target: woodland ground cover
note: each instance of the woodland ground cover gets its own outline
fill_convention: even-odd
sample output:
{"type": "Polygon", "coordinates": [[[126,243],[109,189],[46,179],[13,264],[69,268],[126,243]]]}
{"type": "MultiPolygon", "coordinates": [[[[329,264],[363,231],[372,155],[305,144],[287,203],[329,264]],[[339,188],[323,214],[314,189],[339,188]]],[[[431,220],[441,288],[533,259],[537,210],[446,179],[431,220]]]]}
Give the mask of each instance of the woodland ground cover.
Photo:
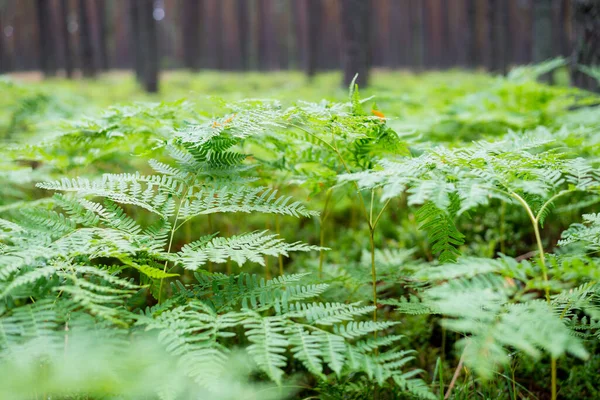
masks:
{"type": "Polygon", "coordinates": [[[93,82],[52,80],[42,83],[24,83],[1,79],[0,136],[3,140],[0,165],[0,389],[2,398],[111,398],[212,399],[265,398],[496,399],[600,398],[596,383],[600,359],[598,350],[600,217],[600,112],[597,95],[564,86],[546,86],[535,79],[557,63],[515,69],[507,78],[462,72],[419,74],[378,71],[369,90],[339,89],[336,74],[322,74],[309,84],[301,74],[170,74],[160,97],[141,94],[128,76],[110,75],[93,82]]]}

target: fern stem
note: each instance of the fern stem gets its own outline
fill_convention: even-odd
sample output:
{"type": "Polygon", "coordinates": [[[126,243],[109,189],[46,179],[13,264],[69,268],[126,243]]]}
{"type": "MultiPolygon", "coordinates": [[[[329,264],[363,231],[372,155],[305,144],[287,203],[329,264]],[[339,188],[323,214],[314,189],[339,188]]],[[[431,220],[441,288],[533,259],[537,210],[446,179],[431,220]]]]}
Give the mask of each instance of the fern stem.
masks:
{"type": "Polygon", "coordinates": [[[502,201],[501,205],[500,222],[500,250],[502,254],[505,254],[505,223],[506,223],[505,219],[506,209],[506,203],[502,201]]]}
{"type": "MultiPolygon", "coordinates": [[[[266,280],[270,280],[271,278],[270,263],[269,256],[267,255],[264,256],[265,268],[265,278],[266,280]]],[[[268,218],[265,225],[265,228],[267,231],[271,229],[270,224],[268,218]]]]}
{"type": "MultiPolygon", "coordinates": [[[[462,369],[464,362],[465,351],[463,350],[457,366],[447,390],[446,393],[443,398],[444,400],[449,399],[452,391],[456,383],[462,369]]],[[[441,388],[441,392],[443,393],[443,385],[441,388]]]]}
{"type": "MultiPolygon", "coordinates": [[[[182,225],[177,226],[177,222],[179,218],[182,203],[187,196],[189,190],[188,186],[180,198],[179,203],[177,208],[177,212],[174,219],[173,224],[171,231],[168,245],[167,249],[167,253],[171,252],[172,245],[174,236],[176,231],[182,225]]],[[[159,286],[159,290],[158,303],[160,304],[162,300],[162,296],[164,280],[166,278],[162,278],[159,286]]],[[[167,271],[168,260],[164,263],[163,273],[166,273],[167,271]]]]}
{"type": "Polygon", "coordinates": [[[551,398],[552,400],[556,400],[557,398],[557,361],[555,357],[552,357],[551,362],[551,398]]]}
{"type": "MultiPolygon", "coordinates": [[[[232,274],[232,262],[231,258],[228,258],[226,264],[226,272],[229,276],[230,275],[232,274]]],[[[227,222],[225,226],[226,228],[226,233],[228,237],[231,237],[231,229],[230,222],[228,219],[227,222]]]]}
{"type": "Polygon", "coordinates": [[[530,207],[526,201],[520,196],[514,192],[510,194],[519,201],[526,211],[532,223],[539,253],[540,261],[540,265],[542,269],[543,278],[545,283],[545,293],[546,301],[550,304],[550,296],[546,262],[545,261],[545,255],[543,245],[541,238],[539,227],[539,220],[538,218],[542,214],[538,214],[538,217],[534,215],[530,207]]]}
{"type": "MultiPolygon", "coordinates": [[[[540,257],[540,264],[542,268],[543,277],[545,282],[545,290],[546,300],[548,304],[550,303],[549,282],[548,284],[547,268],[545,260],[545,256],[539,228],[539,220],[546,208],[558,197],[566,193],[566,191],[563,191],[549,199],[541,208],[536,217],[526,201],[522,197],[515,193],[511,193],[523,206],[526,210],[532,222],[540,257]]],[[[551,400],[557,400],[557,372],[556,357],[551,357],[551,400]]]]}
{"type": "MultiPolygon", "coordinates": [[[[279,274],[281,276],[285,275],[284,274],[283,257],[280,253],[278,256],[279,274]]],[[[279,237],[281,233],[280,224],[280,218],[278,214],[276,214],[275,217],[275,222],[276,232],[279,237]]]]}
{"type": "MultiPolygon", "coordinates": [[[[370,228],[370,234],[369,236],[370,240],[371,262],[372,289],[373,299],[373,303],[375,308],[373,312],[373,321],[376,322],[377,320],[377,276],[375,260],[375,251],[374,234],[374,230],[370,228]]],[[[377,337],[377,331],[374,332],[375,337],[377,337]]]]}
{"type": "MultiPolygon", "coordinates": [[[[212,214],[208,214],[207,217],[208,228],[209,234],[211,234],[213,233],[212,214]]],[[[208,263],[208,270],[211,274],[213,271],[213,265],[212,261],[209,260],[208,263]]]]}
{"type": "Polygon", "coordinates": [[[324,224],[328,216],[327,209],[331,198],[332,192],[331,188],[327,190],[327,194],[323,211],[320,217],[320,224],[319,228],[320,232],[320,245],[321,249],[319,253],[319,268],[318,266],[319,279],[322,279],[323,267],[325,253],[323,249],[324,246],[325,232],[324,224]]]}

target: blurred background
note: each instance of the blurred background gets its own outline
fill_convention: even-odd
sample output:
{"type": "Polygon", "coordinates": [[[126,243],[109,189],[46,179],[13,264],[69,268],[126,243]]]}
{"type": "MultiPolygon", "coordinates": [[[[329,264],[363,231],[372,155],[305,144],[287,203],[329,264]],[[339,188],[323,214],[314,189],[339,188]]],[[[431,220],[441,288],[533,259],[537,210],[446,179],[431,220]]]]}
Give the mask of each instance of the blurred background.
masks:
{"type": "MultiPolygon", "coordinates": [[[[599,30],[586,28],[587,23],[598,24],[597,5],[592,11],[582,8],[594,0],[0,0],[0,73],[32,71],[41,71],[45,76],[92,77],[109,69],[135,70],[139,81],[148,91],[158,91],[160,71],[183,68],[239,71],[300,70],[311,76],[320,71],[345,69],[345,84],[358,72],[360,84],[367,85],[369,68],[424,70],[458,68],[476,68],[504,74],[514,65],[536,63],[561,56],[582,64],[594,64],[593,60],[585,60],[578,38],[586,38],[586,29],[597,36],[599,30]]],[[[574,70],[572,78],[577,86],[595,89],[594,80],[574,70]]]]}

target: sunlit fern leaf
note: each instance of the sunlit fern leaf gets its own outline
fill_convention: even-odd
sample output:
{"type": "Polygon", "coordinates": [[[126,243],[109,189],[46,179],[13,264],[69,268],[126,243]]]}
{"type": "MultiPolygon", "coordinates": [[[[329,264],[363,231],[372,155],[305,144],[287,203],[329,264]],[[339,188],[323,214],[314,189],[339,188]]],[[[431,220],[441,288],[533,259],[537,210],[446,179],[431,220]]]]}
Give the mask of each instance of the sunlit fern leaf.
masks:
{"type": "Polygon", "coordinates": [[[323,325],[328,326],[347,321],[351,321],[355,318],[373,312],[374,306],[359,306],[360,303],[349,304],[339,303],[314,303],[294,303],[290,304],[290,314],[294,316],[302,316],[312,323],[318,325],[323,325]]]}
{"type": "Polygon", "coordinates": [[[395,310],[400,313],[412,315],[416,315],[435,314],[437,313],[431,304],[423,303],[417,296],[411,295],[407,297],[401,297],[397,299],[380,299],[378,303],[393,306],[395,310]]]}
{"type": "Polygon", "coordinates": [[[234,261],[240,266],[247,262],[255,262],[261,265],[265,265],[264,256],[288,256],[289,252],[298,251],[311,251],[321,249],[317,246],[313,246],[300,243],[286,243],[275,235],[263,231],[245,234],[228,238],[216,237],[210,240],[210,242],[197,246],[184,246],[177,256],[178,259],[186,269],[197,269],[209,261],[217,263],[223,263],[230,259],[234,261]]]}
{"type": "Polygon", "coordinates": [[[205,186],[195,190],[191,190],[186,199],[181,206],[179,216],[182,219],[188,219],[197,215],[232,212],[242,212],[247,213],[256,212],[289,215],[297,217],[302,216],[306,217],[318,215],[318,213],[309,210],[298,201],[292,202],[292,198],[288,196],[277,196],[277,191],[272,189],[261,187],[256,188],[244,187],[240,188],[231,186],[215,187],[205,186]]]}
{"type": "Polygon", "coordinates": [[[419,208],[416,214],[417,220],[420,224],[419,228],[428,232],[428,237],[432,244],[431,251],[437,254],[439,253],[439,258],[441,262],[454,262],[460,254],[458,247],[464,244],[464,235],[458,231],[451,216],[439,208],[432,202],[427,202],[419,208]]]}
{"type": "Polygon", "coordinates": [[[33,339],[44,339],[48,345],[53,343],[56,345],[57,336],[53,334],[60,327],[61,323],[60,319],[56,312],[56,308],[52,300],[48,300],[26,305],[10,310],[2,307],[0,317],[0,348],[5,352],[19,351],[19,345],[33,339]]]}
{"type": "Polygon", "coordinates": [[[482,377],[490,378],[495,370],[508,363],[510,347],[534,357],[539,357],[543,351],[557,357],[569,353],[585,359],[587,354],[580,341],[571,335],[569,330],[556,311],[543,300],[531,301],[519,304],[510,304],[509,300],[516,288],[507,284],[503,277],[482,275],[468,280],[464,279],[456,280],[428,290],[424,294],[426,300],[437,310],[446,316],[442,324],[450,330],[467,335],[460,343],[464,346],[465,363],[475,369],[482,377]]]}
{"type": "Polygon", "coordinates": [[[358,322],[352,321],[345,324],[333,325],[334,333],[339,335],[348,339],[354,339],[359,337],[364,336],[370,333],[382,331],[393,326],[398,323],[394,321],[362,321],[358,322]]]}
{"type": "Polygon", "coordinates": [[[263,318],[251,312],[247,312],[247,316],[243,323],[246,329],[245,334],[251,344],[247,349],[248,353],[253,359],[261,370],[275,382],[280,384],[284,373],[283,369],[287,364],[287,360],[285,356],[289,343],[289,339],[285,334],[285,320],[281,317],[267,317],[263,318]]]}
{"type": "Polygon", "coordinates": [[[179,365],[182,370],[202,386],[210,388],[219,383],[215,379],[224,372],[228,358],[229,349],[216,339],[228,336],[228,330],[240,323],[244,316],[236,314],[227,314],[222,317],[200,302],[191,302],[185,306],[177,307],[162,312],[153,318],[140,318],[139,323],[147,328],[145,330],[159,330],[159,339],[165,346],[168,352],[179,357],[179,365]]]}
{"type": "Polygon", "coordinates": [[[322,337],[316,333],[310,334],[312,333],[298,324],[287,330],[286,333],[289,337],[289,342],[294,358],[302,362],[306,369],[317,376],[324,379],[323,370],[322,349],[321,345],[322,337]]]}
{"type": "Polygon", "coordinates": [[[595,251],[600,249],[600,213],[583,214],[583,223],[573,223],[568,229],[562,233],[561,240],[558,242],[559,246],[566,246],[570,244],[578,243],[584,246],[591,251],[595,251]]]}

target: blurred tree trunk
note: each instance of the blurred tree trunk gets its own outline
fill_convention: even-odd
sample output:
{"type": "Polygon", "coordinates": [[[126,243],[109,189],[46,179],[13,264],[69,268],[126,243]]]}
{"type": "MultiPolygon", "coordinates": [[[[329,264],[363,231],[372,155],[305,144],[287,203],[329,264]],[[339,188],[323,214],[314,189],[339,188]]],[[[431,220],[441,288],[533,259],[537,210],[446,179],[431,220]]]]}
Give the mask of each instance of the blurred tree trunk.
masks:
{"type": "Polygon", "coordinates": [[[99,66],[100,70],[104,71],[108,71],[110,67],[110,63],[108,53],[107,43],[108,37],[108,27],[106,15],[106,8],[108,0],[95,0],[97,21],[98,23],[98,44],[99,66]]]}
{"type": "Polygon", "coordinates": [[[154,7],[152,0],[136,0],[139,4],[138,10],[139,24],[139,34],[142,59],[142,83],[146,91],[150,93],[154,93],[158,92],[158,81],[159,65],[157,31],[156,22],[153,15],[154,7]]]}
{"type": "Polygon", "coordinates": [[[534,0],[533,5],[533,61],[536,63],[542,62],[552,58],[553,54],[552,31],[552,0],[534,0]]]}
{"type": "Polygon", "coordinates": [[[392,68],[400,68],[408,65],[410,57],[409,52],[411,45],[412,38],[410,22],[409,8],[407,8],[408,2],[399,2],[392,0],[390,4],[389,24],[390,28],[390,34],[391,38],[390,45],[391,54],[390,60],[392,68]]]}
{"type": "Polygon", "coordinates": [[[66,77],[70,79],[73,77],[74,65],[74,60],[72,48],[71,43],[71,36],[69,30],[69,16],[70,12],[68,0],[61,0],[60,3],[61,25],[60,33],[63,44],[64,60],[64,65],[66,77]]]}
{"type": "Polygon", "coordinates": [[[217,0],[215,4],[214,15],[214,21],[212,25],[213,29],[211,36],[215,43],[214,48],[213,46],[214,51],[215,63],[217,70],[223,70],[225,65],[224,60],[224,48],[223,31],[224,27],[223,20],[223,9],[222,0],[217,0]]]}
{"type": "Polygon", "coordinates": [[[202,51],[201,38],[201,18],[200,18],[203,2],[200,0],[183,0],[182,11],[182,31],[183,55],[185,67],[193,71],[197,71],[200,70],[200,63],[202,51]]]}
{"type": "Polygon", "coordinates": [[[141,35],[140,22],[141,5],[140,0],[129,0],[130,28],[130,37],[131,41],[130,47],[134,63],[134,68],[136,79],[140,84],[144,82],[143,44],[141,35]]]}
{"type": "Polygon", "coordinates": [[[343,85],[349,86],[357,72],[358,76],[356,83],[361,87],[368,86],[370,61],[369,59],[370,51],[369,47],[370,41],[370,29],[369,25],[371,8],[370,0],[342,0],[341,5],[341,10],[343,46],[343,64],[344,72],[343,85]]]}
{"type": "Polygon", "coordinates": [[[47,0],[37,0],[36,5],[40,54],[40,66],[45,76],[50,77],[56,75],[56,62],[53,36],[51,12],[51,3],[47,0]]]}
{"type": "Polygon", "coordinates": [[[487,0],[487,7],[485,17],[486,15],[486,22],[485,27],[487,38],[486,61],[487,71],[494,71],[495,67],[494,62],[495,62],[494,47],[496,30],[494,28],[495,23],[496,19],[496,9],[495,5],[496,1],[503,1],[501,0],[487,0]]]}
{"type": "Polygon", "coordinates": [[[490,39],[491,58],[490,63],[490,70],[505,75],[508,71],[509,63],[508,56],[510,48],[509,45],[510,40],[509,37],[510,26],[509,15],[509,3],[505,0],[490,0],[489,4],[491,16],[490,39]]]}
{"type": "Polygon", "coordinates": [[[323,39],[321,34],[323,9],[321,0],[305,0],[306,7],[307,25],[307,35],[306,70],[307,76],[312,79],[316,74],[319,64],[320,44],[323,39]]]}
{"type": "Polygon", "coordinates": [[[84,0],[79,0],[79,10],[80,54],[80,63],[83,77],[90,78],[95,77],[96,73],[94,62],[94,55],[91,31],[90,27],[91,27],[89,18],[88,1],[84,0]]]}
{"type": "Polygon", "coordinates": [[[559,54],[564,57],[568,57],[571,53],[571,45],[570,34],[572,26],[571,21],[571,13],[570,0],[561,0],[560,3],[559,16],[559,20],[556,25],[563,28],[558,30],[560,30],[559,46],[559,54]]]}
{"type": "Polygon", "coordinates": [[[477,68],[480,64],[480,59],[478,51],[477,38],[477,25],[477,0],[466,0],[467,2],[466,10],[467,16],[466,41],[467,51],[467,66],[471,68],[477,68]]]}
{"type": "Polygon", "coordinates": [[[442,39],[441,41],[442,49],[440,57],[440,66],[446,68],[454,66],[456,61],[456,52],[453,46],[453,32],[451,24],[450,9],[451,6],[448,1],[441,1],[441,25],[442,39]]]}
{"type": "Polygon", "coordinates": [[[598,83],[595,79],[580,71],[577,66],[600,67],[600,0],[572,0],[572,12],[574,32],[574,47],[573,60],[571,72],[573,84],[581,88],[588,90],[599,91],[599,87],[598,83]]]}
{"type": "Polygon", "coordinates": [[[425,14],[424,3],[420,0],[409,0],[409,9],[411,13],[411,31],[412,41],[411,46],[412,50],[410,53],[412,68],[416,71],[420,71],[424,69],[425,47],[425,20],[424,16],[425,14]]]}
{"type": "Polygon", "coordinates": [[[6,49],[7,47],[4,42],[5,35],[4,33],[4,29],[2,21],[2,8],[0,8],[0,74],[4,73],[9,71],[8,64],[8,60],[7,53],[6,49]]]}
{"type": "Polygon", "coordinates": [[[531,63],[533,53],[532,46],[533,16],[532,11],[533,7],[532,4],[533,0],[513,0],[509,2],[511,26],[511,44],[510,59],[515,64],[526,64],[531,63]]]}
{"type": "Polygon", "coordinates": [[[276,69],[275,58],[273,52],[275,42],[273,32],[272,10],[271,7],[272,5],[270,0],[257,0],[257,18],[258,30],[257,39],[258,43],[257,48],[257,52],[258,66],[260,70],[267,70],[276,69]]]}
{"type": "Polygon", "coordinates": [[[242,70],[249,70],[250,68],[249,39],[250,35],[249,13],[248,0],[237,0],[237,10],[238,32],[238,36],[240,55],[240,66],[242,70]]]}

